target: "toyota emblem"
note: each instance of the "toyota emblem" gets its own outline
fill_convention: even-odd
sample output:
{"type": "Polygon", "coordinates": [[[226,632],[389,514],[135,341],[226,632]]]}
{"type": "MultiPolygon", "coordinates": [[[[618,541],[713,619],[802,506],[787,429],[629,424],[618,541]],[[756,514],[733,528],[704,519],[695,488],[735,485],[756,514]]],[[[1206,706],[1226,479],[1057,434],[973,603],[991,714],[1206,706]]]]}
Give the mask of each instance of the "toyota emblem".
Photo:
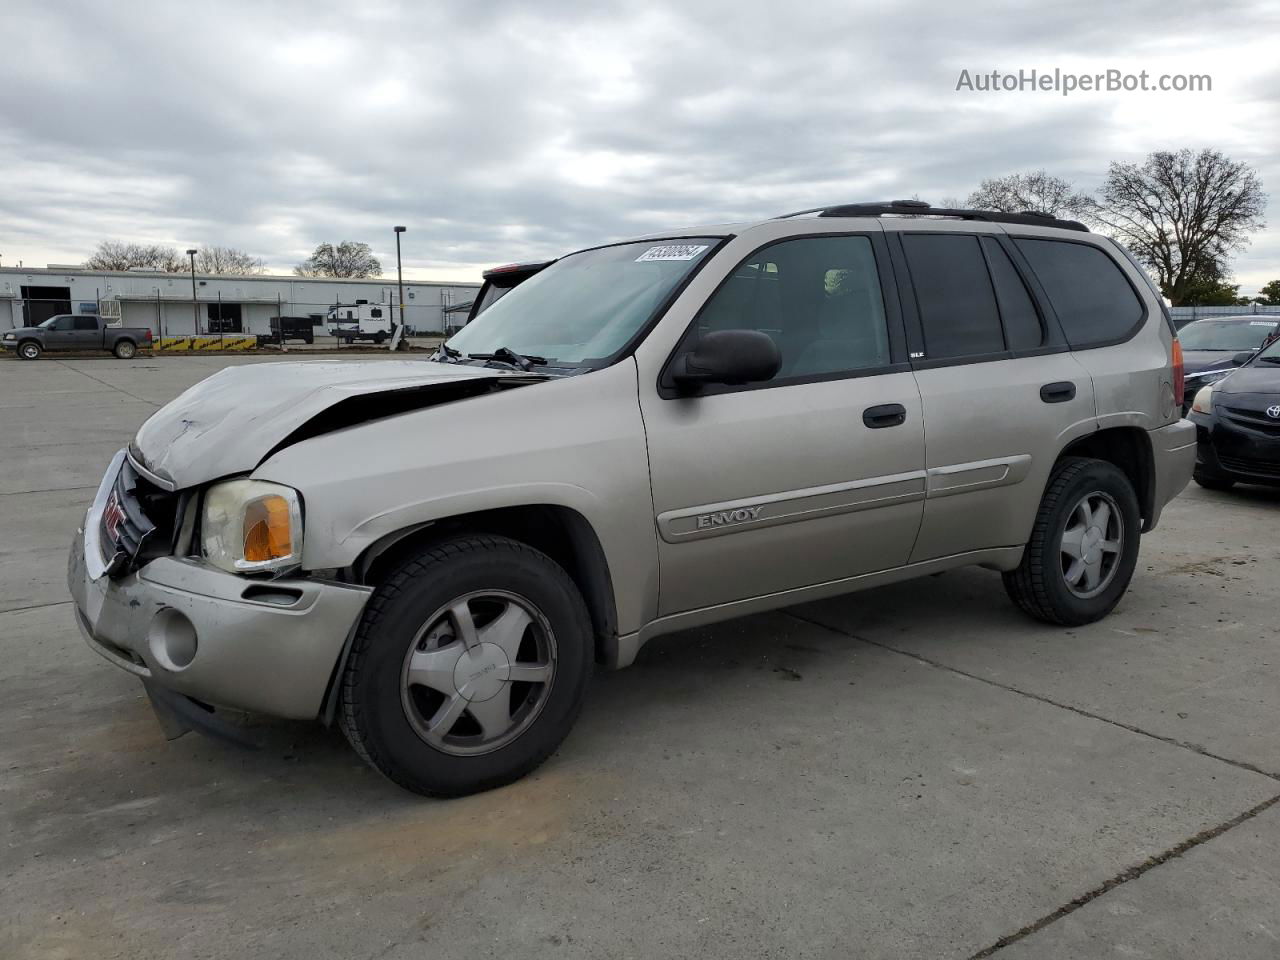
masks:
{"type": "Polygon", "coordinates": [[[1280,419],[1280,404],[1276,405],[1272,405],[1266,409],[1266,414],[1273,419],[1280,419]]]}

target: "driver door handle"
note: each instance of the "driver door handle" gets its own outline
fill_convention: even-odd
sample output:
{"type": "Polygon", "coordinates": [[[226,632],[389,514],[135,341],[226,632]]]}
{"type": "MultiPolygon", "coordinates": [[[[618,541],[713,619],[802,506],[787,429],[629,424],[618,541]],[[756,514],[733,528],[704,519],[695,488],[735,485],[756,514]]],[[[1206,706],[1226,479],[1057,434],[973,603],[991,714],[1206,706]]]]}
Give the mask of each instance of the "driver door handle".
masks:
{"type": "Polygon", "coordinates": [[[892,403],[874,406],[866,408],[863,413],[863,422],[868,428],[877,429],[900,425],[906,421],[906,408],[901,404],[892,403]]]}

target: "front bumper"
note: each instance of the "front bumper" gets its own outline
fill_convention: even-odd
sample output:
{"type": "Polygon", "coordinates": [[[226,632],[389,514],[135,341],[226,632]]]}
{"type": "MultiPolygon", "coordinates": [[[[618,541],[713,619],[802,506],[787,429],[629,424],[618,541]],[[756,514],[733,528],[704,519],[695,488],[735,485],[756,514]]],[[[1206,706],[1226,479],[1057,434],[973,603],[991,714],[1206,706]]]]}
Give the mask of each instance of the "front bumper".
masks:
{"type": "Polygon", "coordinates": [[[1191,419],[1197,429],[1197,469],[1206,475],[1247,483],[1280,486],[1280,421],[1275,428],[1267,426],[1247,426],[1231,422],[1221,416],[1216,409],[1210,414],[1191,413],[1191,419]]]}
{"type": "MultiPolygon", "coordinates": [[[[141,678],[148,687],[160,687],[209,704],[283,717],[313,719],[318,717],[336,664],[372,590],[368,588],[305,579],[253,580],[220,571],[199,561],[169,557],[154,560],[135,573],[114,580],[101,571],[96,535],[104,495],[97,498],[75,536],[68,561],[68,584],[74,600],[76,620],[90,647],[116,666],[141,678]]],[[[110,470],[102,488],[108,491],[114,479],[110,470]]]]}

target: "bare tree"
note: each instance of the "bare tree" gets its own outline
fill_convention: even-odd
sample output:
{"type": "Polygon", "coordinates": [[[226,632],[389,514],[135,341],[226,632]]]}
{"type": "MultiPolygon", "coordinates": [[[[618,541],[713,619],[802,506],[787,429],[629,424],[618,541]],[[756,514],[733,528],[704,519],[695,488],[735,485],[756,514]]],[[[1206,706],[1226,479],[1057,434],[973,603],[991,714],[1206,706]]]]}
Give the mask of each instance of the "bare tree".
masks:
{"type": "Polygon", "coordinates": [[[321,243],[307,260],[295,267],[295,274],[304,277],[331,277],[366,278],[382,276],[381,262],[373,256],[369,244],[344,240],[340,244],[321,243]]]}
{"type": "Polygon", "coordinates": [[[100,241],[95,251],[85,262],[85,268],[98,270],[119,271],[141,268],[165,272],[180,272],[186,268],[185,262],[174,248],[160,245],[150,245],[109,240],[100,241]]]}
{"type": "Polygon", "coordinates": [[[1248,164],[1231,160],[1216,149],[1152,152],[1142,164],[1112,163],[1100,193],[1100,205],[1093,218],[1153,271],[1162,290],[1174,306],[1192,302],[1206,281],[1228,276],[1227,255],[1247,245],[1249,233],[1262,228],[1266,199],[1260,178],[1248,164]]]}
{"type": "Polygon", "coordinates": [[[208,245],[199,249],[195,259],[196,270],[201,273],[220,275],[257,275],[265,272],[266,266],[264,259],[252,255],[245,251],[234,248],[215,245],[208,245]]]}
{"type": "Polygon", "coordinates": [[[978,189],[970,194],[966,202],[968,207],[1011,213],[1031,211],[1069,219],[1087,218],[1092,213],[1095,203],[1087,194],[1075,190],[1069,181],[1049,174],[1043,170],[1014,174],[982,180],[978,189]]]}

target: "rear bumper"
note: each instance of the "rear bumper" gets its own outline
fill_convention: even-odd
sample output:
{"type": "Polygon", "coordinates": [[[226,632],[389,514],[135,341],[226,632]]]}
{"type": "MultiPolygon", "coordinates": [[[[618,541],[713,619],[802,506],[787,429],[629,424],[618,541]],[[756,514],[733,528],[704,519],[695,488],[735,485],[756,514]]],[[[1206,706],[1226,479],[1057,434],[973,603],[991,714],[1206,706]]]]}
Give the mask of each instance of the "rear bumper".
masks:
{"type": "Polygon", "coordinates": [[[90,647],[114,665],[140,678],[150,687],[158,687],[211,704],[283,717],[318,718],[335,665],[371,591],[366,588],[300,579],[256,581],[229,574],[196,561],[166,557],[151,562],[136,573],[113,580],[86,558],[86,538],[96,550],[96,540],[84,534],[97,528],[96,506],[87,513],[85,526],[75,534],[68,562],[68,584],[74,600],[76,621],[90,647]]]}
{"type": "Polygon", "coordinates": [[[1173,423],[1149,432],[1152,446],[1154,488],[1153,493],[1151,515],[1145,519],[1144,531],[1149,531],[1155,527],[1165,505],[1181,493],[1191,480],[1196,458],[1196,426],[1188,420],[1181,419],[1173,423]]]}

